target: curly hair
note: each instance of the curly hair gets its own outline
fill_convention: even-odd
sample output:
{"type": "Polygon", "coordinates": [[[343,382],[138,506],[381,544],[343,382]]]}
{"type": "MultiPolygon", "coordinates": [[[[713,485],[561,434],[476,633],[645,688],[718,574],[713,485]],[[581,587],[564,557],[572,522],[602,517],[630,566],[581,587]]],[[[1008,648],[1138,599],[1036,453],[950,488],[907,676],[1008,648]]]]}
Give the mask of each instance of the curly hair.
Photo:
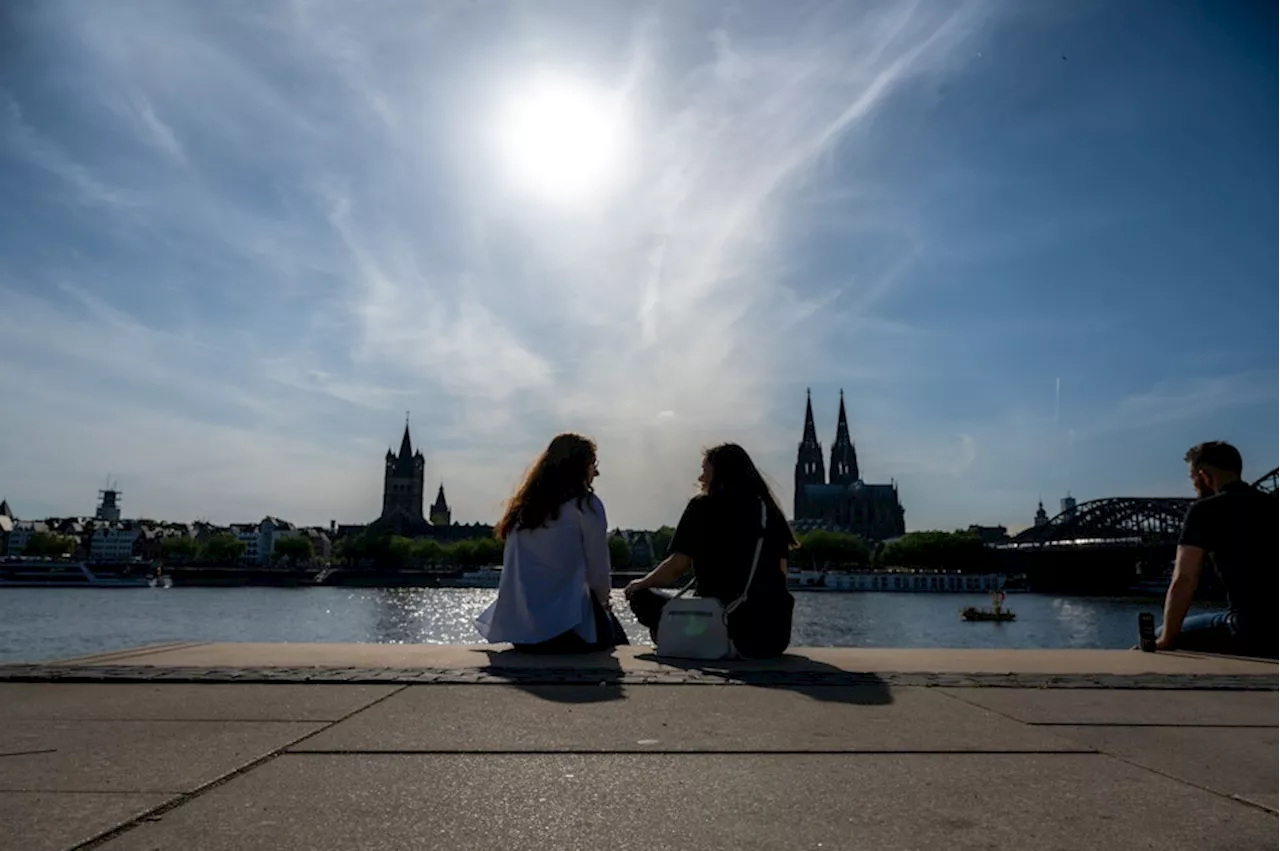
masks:
{"type": "Polygon", "coordinates": [[[1211,441],[1198,444],[1187,451],[1184,460],[1193,467],[1199,468],[1203,466],[1213,467],[1228,473],[1239,475],[1243,468],[1243,461],[1240,452],[1232,445],[1223,441],[1211,441]]]}
{"type": "Polygon", "coordinates": [[[596,461],[596,446],[589,438],[573,433],[563,433],[556,436],[534,462],[508,503],[504,514],[495,531],[497,538],[504,540],[519,529],[536,529],[559,517],[560,507],[567,501],[576,499],[581,508],[591,491],[588,479],[596,461]]]}

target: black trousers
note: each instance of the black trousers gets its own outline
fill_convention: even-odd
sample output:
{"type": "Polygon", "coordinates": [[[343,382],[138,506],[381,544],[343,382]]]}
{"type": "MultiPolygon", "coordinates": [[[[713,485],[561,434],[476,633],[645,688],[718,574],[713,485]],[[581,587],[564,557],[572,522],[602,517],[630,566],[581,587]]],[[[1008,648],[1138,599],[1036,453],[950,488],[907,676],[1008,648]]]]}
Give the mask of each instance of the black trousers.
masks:
{"type": "Polygon", "coordinates": [[[651,636],[656,644],[658,627],[663,609],[672,596],[650,589],[642,589],[633,593],[629,603],[631,610],[639,623],[650,630],[651,636]]]}
{"type": "Polygon", "coordinates": [[[588,642],[572,629],[554,637],[534,644],[514,644],[513,648],[519,652],[547,655],[572,654],[593,652],[629,644],[625,631],[615,615],[604,609],[593,592],[589,592],[596,626],[597,640],[594,644],[588,642]]]}

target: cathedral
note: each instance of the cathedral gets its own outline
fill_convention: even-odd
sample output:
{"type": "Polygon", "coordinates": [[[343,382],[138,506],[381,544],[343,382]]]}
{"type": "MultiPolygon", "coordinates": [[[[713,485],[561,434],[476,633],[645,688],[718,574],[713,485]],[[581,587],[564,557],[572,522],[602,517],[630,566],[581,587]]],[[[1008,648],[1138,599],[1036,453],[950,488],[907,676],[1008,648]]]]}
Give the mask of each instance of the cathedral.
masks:
{"type": "Polygon", "coordinates": [[[388,450],[385,458],[382,514],[372,525],[378,531],[409,537],[432,536],[451,524],[451,514],[441,483],[434,503],[430,509],[430,521],[424,516],[425,478],[425,459],[421,451],[414,451],[411,440],[407,420],[398,455],[388,450]]]}
{"type": "Polygon", "coordinates": [[[825,468],[822,446],[817,437],[811,400],[807,392],[804,430],[795,468],[794,509],[794,527],[797,532],[819,529],[854,533],[871,543],[897,537],[905,533],[904,510],[900,503],[896,484],[866,484],[861,480],[855,447],[850,437],[843,395],[841,390],[836,437],[830,452],[829,479],[825,468]]]}

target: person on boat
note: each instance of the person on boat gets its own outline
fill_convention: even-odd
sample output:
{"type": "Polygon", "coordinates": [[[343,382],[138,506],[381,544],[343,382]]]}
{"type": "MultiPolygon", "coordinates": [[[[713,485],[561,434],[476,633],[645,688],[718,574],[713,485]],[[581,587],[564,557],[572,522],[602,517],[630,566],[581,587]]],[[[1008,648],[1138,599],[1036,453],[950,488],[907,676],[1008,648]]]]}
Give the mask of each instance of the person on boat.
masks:
{"type": "Polygon", "coordinates": [[[504,543],[503,566],[496,599],[475,621],[480,634],[491,643],[511,642],[518,651],[538,653],[578,653],[610,648],[627,640],[610,609],[610,564],[605,507],[591,489],[598,472],[595,443],[579,434],[558,434],[535,461],[511,499],[495,533],[504,543]]]}
{"type": "Polygon", "coordinates": [[[1166,596],[1163,624],[1156,637],[1156,650],[1184,650],[1277,658],[1277,569],[1278,553],[1277,500],[1241,480],[1243,464],[1239,451],[1228,443],[1217,441],[1198,444],[1185,454],[1189,475],[1200,499],[1188,510],[1179,539],[1172,579],[1166,596]],[[1228,608],[1224,611],[1187,616],[1208,557],[1227,594],[1228,608]]]}
{"type": "Polygon", "coordinates": [[[787,589],[787,555],[797,543],[776,501],[747,452],[737,444],[724,444],[705,451],[699,483],[702,492],[690,500],[673,534],[667,558],[644,577],[630,582],[624,592],[638,621],[655,636],[662,610],[671,597],[653,589],[675,587],[691,567],[699,597],[714,597],[726,605],[740,597],[749,576],[758,539],[764,534],[758,566],[746,601],[728,617],[728,632],[738,656],[761,659],[781,655],[790,643],[794,599],[787,589]],[[760,509],[763,500],[766,511],[765,529],[761,528],[760,509]]]}

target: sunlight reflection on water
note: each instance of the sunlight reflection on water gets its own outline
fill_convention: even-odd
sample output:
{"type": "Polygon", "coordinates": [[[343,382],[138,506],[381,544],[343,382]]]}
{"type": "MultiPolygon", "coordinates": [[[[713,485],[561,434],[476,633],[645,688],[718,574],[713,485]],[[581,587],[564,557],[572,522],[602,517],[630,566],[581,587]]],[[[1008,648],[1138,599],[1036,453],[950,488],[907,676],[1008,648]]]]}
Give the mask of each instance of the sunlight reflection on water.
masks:
{"type": "MultiPolygon", "coordinates": [[[[481,642],[473,619],[495,598],[496,589],[382,589],[326,588],[298,589],[246,588],[108,589],[5,589],[0,592],[0,661],[33,661],[70,657],[147,644],[176,641],[359,642],[406,644],[475,644],[481,642]]],[[[1136,643],[1136,613],[1149,610],[1159,619],[1163,601],[1011,594],[1006,604],[1019,615],[1015,623],[965,623],[958,614],[965,605],[989,606],[986,595],[887,593],[800,593],[796,594],[793,646],[1060,648],[1125,648],[1136,643]]],[[[633,644],[649,644],[648,633],[630,615],[620,589],[613,592],[613,602],[633,644]]]]}

